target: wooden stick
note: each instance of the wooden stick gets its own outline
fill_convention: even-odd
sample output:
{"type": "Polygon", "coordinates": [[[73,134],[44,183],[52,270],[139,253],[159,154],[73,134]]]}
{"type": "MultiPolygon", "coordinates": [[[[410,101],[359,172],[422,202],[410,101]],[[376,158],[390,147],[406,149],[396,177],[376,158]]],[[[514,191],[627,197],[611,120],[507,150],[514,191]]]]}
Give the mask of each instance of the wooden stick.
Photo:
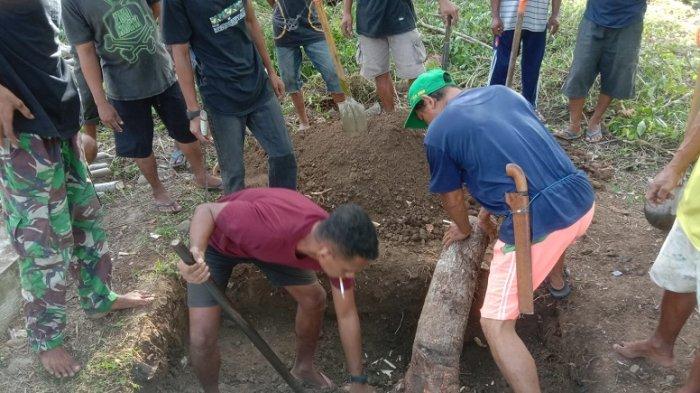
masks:
{"type": "MultiPolygon", "coordinates": [[[[484,47],[490,50],[493,50],[492,46],[485,43],[477,39],[460,32],[453,30],[452,34],[457,37],[467,42],[479,45],[484,47]]],[[[426,29],[427,30],[440,34],[445,34],[445,29],[437,26],[430,25],[426,23],[421,20],[417,21],[417,25],[426,29]]]]}
{"type": "Polygon", "coordinates": [[[510,192],[506,194],[506,202],[511,209],[513,219],[516,253],[516,269],[519,309],[520,313],[525,314],[534,314],[534,308],[531,251],[531,236],[527,179],[522,169],[516,164],[511,163],[506,165],[506,173],[514,180],[516,187],[516,192],[510,192]]]}
{"type": "MultiPolygon", "coordinates": [[[[216,284],[210,279],[203,284],[206,289],[224,311],[244,333],[295,393],[304,393],[305,391],[294,377],[290,373],[285,365],[267,343],[246,319],[236,311],[231,302],[216,284]]],[[[176,239],[171,243],[171,247],[185,264],[192,265],[196,263],[194,258],[190,251],[181,241],[176,239]]]]}
{"type": "Polygon", "coordinates": [[[346,95],[351,96],[345,73],[340,61],[335,40],[331,32],[330,24],[322,1],[317,0],[313,0],[316,7],[319,20],[322,26],[323,32],[329,47],[329,48],[336,72],[340,80],[341,88],[346,95]]]}
{"type": "Polygon", "coordinates": [[[506,86],[510,88],[512,87],[512,82],[520,46],[525,10],[527,4],[527,0],[519,0],[517,15],[517,19],[513,39],[511,45],[511,50],[506,82],[506,86]]]}

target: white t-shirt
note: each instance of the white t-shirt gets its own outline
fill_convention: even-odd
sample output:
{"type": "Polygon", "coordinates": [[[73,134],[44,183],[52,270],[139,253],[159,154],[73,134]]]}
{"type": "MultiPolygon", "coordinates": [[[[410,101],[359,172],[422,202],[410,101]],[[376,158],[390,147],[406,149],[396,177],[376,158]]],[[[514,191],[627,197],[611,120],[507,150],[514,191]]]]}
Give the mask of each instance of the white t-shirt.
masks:
{"type": "MultiPolygon", "coordinates": [[[[534,32],[541,32],[546,29],[550,11],[550,7],[549,0],[528,0],[524,18],[523,29],[534,32]]],[[[517,17],[518,0],[501,0],[500,5],[500,16],[504,25],[504,30],[514,30],[515,28],[517,17]]]]}

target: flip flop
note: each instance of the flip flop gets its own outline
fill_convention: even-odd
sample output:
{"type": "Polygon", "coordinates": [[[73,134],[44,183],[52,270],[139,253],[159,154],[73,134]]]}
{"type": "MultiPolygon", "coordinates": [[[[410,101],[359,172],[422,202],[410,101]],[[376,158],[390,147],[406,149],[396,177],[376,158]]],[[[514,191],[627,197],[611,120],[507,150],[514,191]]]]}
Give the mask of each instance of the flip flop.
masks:
{"type": "Polygon", "coordinates": [[[585,140],[590,143],[595,143],[599,142],[602,138],[603,137],[603,133],[602,126],[598,125],[597,129],[591,129],[589,128],[586,132],[585,136],[585,140]]]}
{"type": "Polygon", "coordinates": [[[153,206],[156,211],[160,213],[167,213],[174,214],[179,212],[183,209],[182,208],[177,202],[173,201],[169,202],[164,202],[166,203],[158,202],[154,202],[153,206]]]}
{"type": "Polygon", "coordinates": [[[336,386],[329,377],[326,376],[323,372],[319,371],[318,372],[324,380],[326,386],[320,387],[315,385],[308,382],[297,376],[290,370],[290,374],[296,379],[300,381],[303,387],[309,389],[319,389],[322,391],[333,391],[336,387],[336,386]]]}
{"type": "Polygon", "coordinates": [[[178,149],[176,149],[172,151],[169,164],[174,169],[185,167],[187,163],[186,158],[183,153],[178,149]]]}
{"type": "Polygon", "coordinates": [[[567,128],[567,129],[559,131],[555,131],[554,134],[555,137],[566,140],[571,141],[578,139],[582,137],[584,133],[583,131],[576,133],[573,132],[567,128]]]}
{"type": "Polygon", "coordinates": [[[552,287],[551,282],[548,281],[547,287],[549,292],[554,299],[559,300],[564,300],[570,295],[572,291],[572,287],[570,283],[570,276],[568,270],[564,270],[564,285],[562,288],[558,289],[552,287]]]}
{"type": "Polygon", "coordinates": [[[223,191],[223,182],[222,182],[215,186],[209,186],[211,185],[206,186],[202,186],[198,185],[199,188],[204,190],[211,191],[223,191]]]}

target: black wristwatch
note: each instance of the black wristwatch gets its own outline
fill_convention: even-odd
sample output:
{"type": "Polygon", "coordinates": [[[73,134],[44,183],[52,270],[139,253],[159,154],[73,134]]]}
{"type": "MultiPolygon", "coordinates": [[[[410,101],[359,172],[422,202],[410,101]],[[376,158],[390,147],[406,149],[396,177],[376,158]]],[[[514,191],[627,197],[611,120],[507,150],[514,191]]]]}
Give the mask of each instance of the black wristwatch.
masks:
{"type": "Polygon", "coordinates": [[[368,383],[368,379],[367,375],[350,375],[349,380],[350,383],[361,384],[366,384],[368,383]]]}
{"type": "Polygon", "coordinates": [[[193,120],[198,117],[199,117],[201,113],[201,109],[197,109],[199,110],[191,111],[187,110],[187,116],[188,120],[193,120]]]}

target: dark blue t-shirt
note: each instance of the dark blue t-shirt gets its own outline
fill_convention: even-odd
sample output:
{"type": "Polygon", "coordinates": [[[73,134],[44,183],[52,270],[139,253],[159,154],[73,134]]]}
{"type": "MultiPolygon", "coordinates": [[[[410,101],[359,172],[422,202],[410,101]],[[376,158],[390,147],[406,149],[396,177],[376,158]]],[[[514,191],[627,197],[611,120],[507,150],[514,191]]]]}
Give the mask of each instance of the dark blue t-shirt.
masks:
{"type": "Polygon", "coordinates": [[[416,29],[416,16],[412,0],[358,0],[356,9],[357,29],[358,34],[368,37],[375,38],[382,38],[403,33],[416,29]]]}
{"type": "Polygon", "coordinates": [[[240,116],[253,112],[271,96],[272,91],[262,61],[245,24],[245,3],[251,0],[166,0],[163,5],[162,23],[164,40],[167,45],[189,43],[197,59],[198,85],[208,110],[222,114],[240,116]]]}
{"type": "Polygon", "coordinates": [[[506,175],[505,167],[509,163],[517,163],[527,175],[531,207],[532,239],[538,239],[554,231],[568,227],[587,213],[594,203],[594,192],[585,174],[576,168],[560,146],[537,117],[530,104],[519,94],[503,86],[496,85],[465,91],[450,101],[445,109],[430,125],[424,141],[431,173],[430,192],[443,193],[458,190],[464,183],[472,196],[493,215],[507,216],[500,228],[499,239],[508,244],[515,244],[512,220],[505,198],[505,193],[515,191],[513,180],[506,175]]]}
{"type": "Polygon", "coordinates": [[[273,30],[275,37],[280,37],[275,39],[275,45],[279,47],[297,47],[325,40],[321,25],[317,18],[316,8],[313,4],[313,0],[276,0],[276,5],[273,14],[273,30]]]}
{"type": "Polygon", "coordinates": [[[587,7],[584,16],[598,25],[610,28],[622,28],[642,21],[647,7],[646,0],[588,0],[587,7]]]}

